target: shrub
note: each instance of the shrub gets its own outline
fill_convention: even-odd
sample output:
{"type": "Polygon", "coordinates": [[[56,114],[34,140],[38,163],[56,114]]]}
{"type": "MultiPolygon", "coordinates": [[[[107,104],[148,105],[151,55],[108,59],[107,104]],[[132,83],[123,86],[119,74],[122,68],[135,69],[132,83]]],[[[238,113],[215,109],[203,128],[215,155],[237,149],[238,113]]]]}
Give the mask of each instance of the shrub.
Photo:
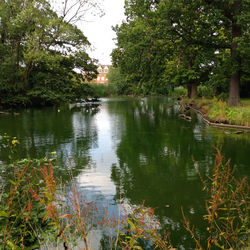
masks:
{"type": "Polygon", "coordinates": [[[198,88],[198,96],[202,97],[206,97],[210,98],[208,97],[213,97],[215,94],[214,90],[211,86],[199,85],[198,88]]]}
{"type": "Polygon", "coordinates": [[[108,97],[116,95],[116,93],[115,86],[110,84],[91,84],[90,87],[91,85],[92,92],[92,96],[97,97],[108,97]]]}
{"type": "Polygon", "coordinates": [[[208,117],[213,120],[215,121],[224,122],[226,121],[226,113],[225,115],[226,103],[224,102],[219,100],[217,103],[213,102],[214,104],[212,105],[210,111],[209,109],[208,117]]]}
{"type": "Polygon", "coordinates": [[[173,97],[182,97],[187,96],[187,89],[182,86],[178,86],[180,87],[176,87],[171,91],[170,89],[169,94],[169,95],[173,97]]]}

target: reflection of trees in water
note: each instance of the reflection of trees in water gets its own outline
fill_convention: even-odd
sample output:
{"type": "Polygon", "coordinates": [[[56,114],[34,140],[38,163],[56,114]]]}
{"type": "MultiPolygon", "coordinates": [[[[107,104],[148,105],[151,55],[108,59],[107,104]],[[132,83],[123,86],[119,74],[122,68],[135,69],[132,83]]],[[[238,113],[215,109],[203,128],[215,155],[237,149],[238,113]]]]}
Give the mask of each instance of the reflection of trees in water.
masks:
{"type": "Polygon", "coordinates": [[[178,107],[169,103],[166,98],[147,98],[145,99],[134,99],[109,105],[109,113],[121,116],[120,120],[122,129],[119,134],[120,138],[120,142],[117,148],[117,156],[119,160],[119,164],[113,165],[111,177],[117,187],[116,199],[122,197],[127,199],[133,204],[141,204],[143,200],[146,200],[146,205],[153,207],[157,207],[156,214],[159,215],[162,224],[175,233],[171,234],[173,242],[185,243],[186,248],[189,236],[181,224],[181,216],[180,207],[183,206],[185,214],[188,216],[192,223],[196,225],[198,233],[205,234],[204,225],[202,216],[205,212],[205,204],[204,199],[205,193],[202,192],[202,186],[195,169],[193,159],[196,161],[202,175],[211,173],[215,151],[212,146],[219,140],[226,158],[233,157],[232,161],[244,166],[248,166],[246,154],[246,149],[249,148],[249,141],[239,137],[238,141],[232,137],[226,137],[224,133],[208,127],[192,112],[192,122],[185,121],[178,117],[178,107]],[[235,142],[239,145],[235,151],[235,142]]]}
{"type": "MultiPolygon", "coordinates": [[[[130,102],[120,103],[118,109],[124,109],[125,116],[123,120],[125,124],[120,143],[117,149],[117,155],[119,159],[119,165],[113,165],[111,177],[117,187],[116,199],[122,197],[126,198],[133,204],[141,204],[143,200],[146,200],[146,205],[153,207],[157,207],[156,214],[160,216],[160,221],[171,230],[177,232],[181,232],[183,236],[178,235],[178,242],[188,235],[180,224],[181,216],[180,207],[183,206],[185,211],[189,216],[193,223],[201,226],[202,213],[205,209],[203,201],[204,195],[200,182],[193,165],[192,156],[198,161],[207,161],[212,150],[210,149],[211,139],[204,142],[198,140],[196,134],[198,133],[196,123],[189,123],[178,118],[178,114],[175,106],[169,106],[168,102],[164,99],[153,99],[134,100],[130,102]]],[[[205,134],[200,133],[200,136],[205,137],[205,134]]],[[[111,107],[111,113],[115,107],[111,107]]]]}
{"type": "MultiPolygon", "coordinates": [[[[61,109],[55,108],[48,108],[33,110],[32,109],[24,111],[18,116],[10,116],[5,119],[1,119],[1,129],[0,133],[7,133],[12,136],[16,136],[19,140],[20,144],[18,147],[18,158],[41,158],[46,155],[50,157],[50,153],[56,151],[57,155],[59,168],[58,173],[64,179],[68,174],[65,170],[65,168],[69,168],[74,176],[78,175],[82,168],[89,164],[91,160],[89,153],[89,149],[96,144],[97,138],[97,132],[93,117],[99,110],[98,106],[91,106],[86,111],[86,107],[78,107],[80,109],[70,110],[66,107],[61,109]]],[[[0,150],[0,159],[6,161],[8,157],[6,152],[0,150]]]]}

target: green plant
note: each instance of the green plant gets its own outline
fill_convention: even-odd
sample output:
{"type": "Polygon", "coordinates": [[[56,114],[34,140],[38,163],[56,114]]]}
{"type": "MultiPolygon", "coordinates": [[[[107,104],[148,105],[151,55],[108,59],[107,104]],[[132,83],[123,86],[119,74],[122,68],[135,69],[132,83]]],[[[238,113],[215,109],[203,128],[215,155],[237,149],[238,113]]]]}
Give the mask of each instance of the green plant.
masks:
{"type": "Polygon", "coordinates": [[[130,214],[126,216],[124,221],[122,221],[123,230],[118,231],[118,236],[117,241],[122,249],[143,249],[143,245],[147,246],[151,245],[151,248],[158,249],[173,249],[167,237],[163,237],[159,232],[160,224],[156,217],[154,213],[154,209],[148,207],[144,207],[144,203],[140,206],[134,208],[130,214]]]}
{"type": "Polygon", "coordinates": [[[9,151],[8,158],[9,156],[9,160],[13,161],[14,159],[14,155],[16,148],[19,143],[19,142],[16,137],[12,137],[6,134],[5,133],[2,137],[0,134],[0,143],[1,147],[2,147],[7,150],[9,151]]]}
{"type": "Polygon", "coordinates": [[[211,97],[210,98],[214,96],[215,92],[215,90],[210,86],[203,85],[199,85],[198,88],[198,96],[205,97],[209,97],[207,98],[211,97]]]}
{"type": "Polygon", "coordinates": [[[8,166],[13,169],[13,176],[10,181],[10,185],[6,187],[10,190],[1,196],[0,217],[0,222],[1,226],[0,235],[1,241],[0,246],[4,249],[15,248],[19,247],[22,249],[27,247],[36,248],[43,243],[46,237],[45,232],[51,229],[50,220],[44,220],[45,212],[42,200],[45,200],[48,195],[46,188],[47,183],[42,177],[42,173],[51,163],[49,159],[35,160],[29,160],[25,159],[13,165],[8,166]]]}
{"type": "Polygon", "coordinates": [[[182,86],[178,86],[180,87],[176,87],[171,91],[169,91],[169,96],[176,97],[183,97],[187,96],[187,89],[182,86]]]}
{"type": "Polygon", "coordinates": [[[97,97],[108,97],[116,95],[116,93],[115,86],[111,84],[89,84],[92,90],[92,96],[97,97]]]}
{"type": "Polygon", "coordinates": [[[235,107],[229,106],[226,102],[214,97],[213,99],[210,99],[203,97],[202,98],[191,100],[183,98],[180,103],[184,106],[188,105],[192,106],[193,105],[202,111],[205,115],[206,116],[214,122],[221,122],[230,124],[235,125],[250,126],[250,108],[249,101],[246,99],[241,100],[242,103],[241,106],[235,107]]]}
{"type": "Polygon", "coordinates": [[[209,235],[207,241],[207,246],[203,247],[198,237],[196,237],[193,229],[183,213],[184,223],[185,228],[191,233],[191,237],[195,239],[198,249],[210,249],[215,246],[219,247],[221,249],[247,249],[249,246],[249,209],[250,205],[249,196],[249,186],[246,177],[238,181],[234,176],[235,168],[231,168],[230,164],[230,160],[224,162],[223,157],[219,148],[216,148],[217,153],[215,159],[214,173],[205,180],[200,176],[204,185],[204,189],[209,193],[209,198],[206,202],[206,207],[207,213],[204,217],[208,224],[206,229],[209,235]]]}

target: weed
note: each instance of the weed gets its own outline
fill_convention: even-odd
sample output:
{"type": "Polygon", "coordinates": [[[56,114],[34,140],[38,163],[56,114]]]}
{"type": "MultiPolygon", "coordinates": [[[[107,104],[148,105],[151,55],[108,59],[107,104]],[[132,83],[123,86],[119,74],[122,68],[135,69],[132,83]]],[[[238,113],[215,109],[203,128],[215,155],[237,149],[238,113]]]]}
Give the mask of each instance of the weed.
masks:
{"type": "Polygon", "coordinates": [[[202,111],[208,118],[214,122],[219,122],[226,123],[234,125],[250,126],[250,108],[249,101],[247,100],[243,100],[241,101],[241,105],[237,107],[234,107],[228,106],[226,101],[218,100],[217,98],[209,99],[203,97],[199,99],[190,100],[188,99],[184,99],[181,101],[182,105],[193,105],[202,111]]]}
{"type": "Polygon", "coordinates": [[[217,153],[215,159],[215,164],[213,176],[208,176],[207,180],[201,179],[204,185],[204,189],[208,191],[209,195],[209,198],[206,202],[206,206],[207,214],[203,217],[208,223],[207,230],[209,234],[207,241],[207,246],[203,247],[202,246],[199,239],[195,235],[193,227],[192,229],[189,222],[186,218],[182,210],[185,228],[189,231],[192,237],[195,241],[198,249],[211,249],[214,245],[222,249],[247,249],[249,245],[249,209],[250,205],[249,198],[249,185],[246,178],[244,178],[239,181],[234,177],[235,168],[230,168],[230,160],[224,162],[220,149],[216,148],[217,153]]]}

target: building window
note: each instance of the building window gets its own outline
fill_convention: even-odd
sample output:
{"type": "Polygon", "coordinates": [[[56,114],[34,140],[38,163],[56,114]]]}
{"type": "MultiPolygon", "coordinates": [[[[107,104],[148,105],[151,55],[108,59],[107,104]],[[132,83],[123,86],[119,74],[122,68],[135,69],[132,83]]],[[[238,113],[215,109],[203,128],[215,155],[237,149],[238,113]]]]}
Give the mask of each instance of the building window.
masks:
{"type": "Polygon", "coordinates": [[[102,72],[102,68],[100,67],[99,66],[97,70],[100,74],[102,72]]]}
{"type": "Polygon", "coordinates": [[[100,79],[99,75],[97,78],[98,82],[100,79]]]}
{"type": "Polygon", "coordinates": [[[103,75],[101,78],[103,82],[105,78],[104,77],[103,75]]]}

